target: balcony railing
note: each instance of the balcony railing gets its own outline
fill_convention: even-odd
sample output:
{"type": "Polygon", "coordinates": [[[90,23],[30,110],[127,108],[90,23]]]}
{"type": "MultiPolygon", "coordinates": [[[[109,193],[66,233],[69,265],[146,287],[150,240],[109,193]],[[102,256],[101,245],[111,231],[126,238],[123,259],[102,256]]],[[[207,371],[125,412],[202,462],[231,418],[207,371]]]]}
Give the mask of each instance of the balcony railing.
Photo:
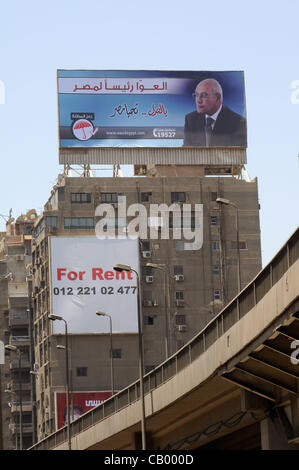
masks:
{"type": "MultiPolygon", "coordinates": [[[[32,402],[30,401],[23,401],[22,404],[22,413],[25,412],[31,412],[32,410],[32,402]]],[[[20,402],[18,401],[13,401],[11,405],[11,411],[12,413],[19,412],[20,410],[20,402]]]]}
{"type": "Polygon", "coordinates": [[[30,344],[30,337],[28,336],[11,336],[10,339],[10,344],[16,346],[29,346],[30,344]]]}
{"type": "Polygon", "coordinates": [[[18,313],[10,313],[9,316],[9,325],[10,327],[24,325],[28,325],[29,320],[28,313],[26,312],[22,312],[18,313]]]}

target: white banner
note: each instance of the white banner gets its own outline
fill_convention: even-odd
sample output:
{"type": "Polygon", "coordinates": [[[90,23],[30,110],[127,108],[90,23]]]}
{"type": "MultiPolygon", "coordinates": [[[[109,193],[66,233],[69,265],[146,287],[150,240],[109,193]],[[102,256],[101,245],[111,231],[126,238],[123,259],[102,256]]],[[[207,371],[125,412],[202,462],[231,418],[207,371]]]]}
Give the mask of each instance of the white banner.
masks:
{"type": "MultiPolygon", "coordinates": [[[[113,333],[121,333],[138,332],[137,313],[137,275],[132,271],[119,273],[113,270],[113,264],[127,264],[139,273],[138,240],[124,239],[112,239],[100,240],[95,237],[51,237],[51,299],[52,313],[63,317],[67,322],[68,332],[77,334],[92,333],[110,333],[109,318],[96,315],[96,311],[102,311],[112,317],[113,333]]],[[[64,322],[56,320],[53,324],[53,334],[64,333],[64,322]]]]}

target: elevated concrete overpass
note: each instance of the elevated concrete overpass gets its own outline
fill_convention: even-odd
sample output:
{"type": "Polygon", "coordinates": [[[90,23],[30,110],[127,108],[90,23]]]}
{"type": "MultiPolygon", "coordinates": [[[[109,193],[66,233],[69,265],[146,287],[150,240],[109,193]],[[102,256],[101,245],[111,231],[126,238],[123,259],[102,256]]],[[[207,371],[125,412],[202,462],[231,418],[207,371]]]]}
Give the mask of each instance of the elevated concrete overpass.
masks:
{"type": "MultiPolygon", "coordinates": [[[[299,449],[299,360],[299,308],[299,230],[298,228],[269,264],[201,331],[172,357],[144,376],[147,438],[147,448],[152,449],[299,449]]],[[[71,423],[72,450],[127,450],[140,448],[141,411],[139,380],[71,423]]],[[[33,450],[67,450],[66,426],[33,446],[33,450]]]]}

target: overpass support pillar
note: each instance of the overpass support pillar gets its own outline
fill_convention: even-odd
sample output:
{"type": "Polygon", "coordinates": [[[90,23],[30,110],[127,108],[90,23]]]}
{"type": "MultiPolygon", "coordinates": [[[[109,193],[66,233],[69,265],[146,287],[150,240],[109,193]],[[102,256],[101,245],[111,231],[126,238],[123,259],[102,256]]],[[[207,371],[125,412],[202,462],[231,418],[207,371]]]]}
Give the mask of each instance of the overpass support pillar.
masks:
{"type": "Polygon", "coordinates": [[[280,413],[274,412],[260,423],[261,437],[261,450],[298,450],[299,446],[295,444],[288,444],[289,425],[286,421],[283,410],[281,410],[280,413]]]}
{"type": "Polygon", "coordinates": [[[296,397],[296,398],[291,399],[291,405],[292,421],[294,436],[299,436],[299,398],[296,397]]]}

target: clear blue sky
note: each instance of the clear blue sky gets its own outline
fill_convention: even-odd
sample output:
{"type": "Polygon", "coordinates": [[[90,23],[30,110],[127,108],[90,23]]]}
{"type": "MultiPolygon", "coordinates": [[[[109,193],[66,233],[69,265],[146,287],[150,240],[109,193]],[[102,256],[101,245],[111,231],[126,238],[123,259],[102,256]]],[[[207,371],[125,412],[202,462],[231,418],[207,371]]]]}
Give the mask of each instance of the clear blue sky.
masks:
{"type": "MultiPolygon", "coordinates": [[[[0,104],[0,214],[7,214],[12,207],[15,218],[33,207],[41,211],[62,168],[58,163],[57,106],[56,73],[57,68],[77,69],[232,70],[244,70],[245,74],[248,127],[248,163],[246,168],[251,178],[258,177],[259,187],[263,265],[269,261],[298,225],[299,182],[298,178],[299,128],[299,104],[291,104],[291,83],[299,78],[298,53],[298,32],[299,2],[295,0],[252,0],[245,2],[233,0],[207,2],[189,0],[113,1],[114,2],[67,0],[44,2],[30,0],[3,3],[1,7],[0,45],[0,80],[5,84],[5,104],[0,104]]],[[[0,230],[4,230],[4,222],[1,218],[0,230]]]]}

